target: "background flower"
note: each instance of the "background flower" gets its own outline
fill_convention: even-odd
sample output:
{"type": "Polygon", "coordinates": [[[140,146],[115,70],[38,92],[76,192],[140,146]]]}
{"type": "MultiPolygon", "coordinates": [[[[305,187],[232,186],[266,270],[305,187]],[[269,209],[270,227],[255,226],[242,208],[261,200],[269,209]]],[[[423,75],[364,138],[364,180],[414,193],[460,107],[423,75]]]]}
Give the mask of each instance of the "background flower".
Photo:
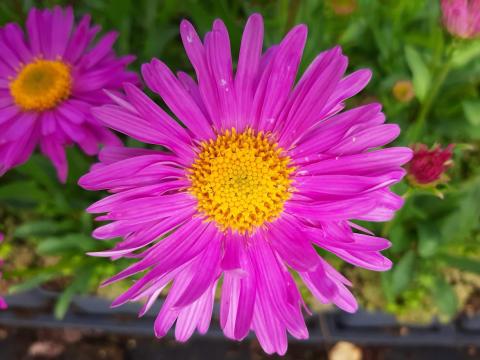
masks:
{"type": "Polygon", "coordinates": [[[461,38],[472,38],[478,36],[480,33],[480,0],[442,0],[441,3],[443,15],[443,20],[444,24],[450,33],[461,38]]]}
{"type": "Polygon", "coordinates": [[[143,248],[138,261],[106,282],[111,283],[141,272],[146,272],[129,290],[115,300],[114,305],[145,298],[144,314],[168,284],[174,283],[155,322],[155,335],[164,336],[176,320],[176,339],[186,341],[196,329],[203,334],[209,325],[217,282],[222,278],[220,324],[226,336],[240,341],[252,329],[266,352],[284,354],[287,347],[287,332],[298,339],[308,336],[302,313],[303,301],[289,269],[298,274],[313,294],[323,303],[331,302],[349,312],[357,310],[357,303],[346,287],[352,284],[317,254],[315,247],[322,248],[355,265],[378,271],[388,270],[392,263],[379,253],[391,245],[350,220],[387,221],[403,205],[403,199],[389,190],[389,186],[401,180],[405,173],[400,167],[411,158],[411,149],[401,147],[374,151],[399,136],[399,126],[386,124],[379,104],[369,104],[343,112],[345,100],[362,90],[371,78],[370,70],[359,70],[345,77],[347,59],[337,47],[319,54],[295,86],[295,81],[307,34],[306,25],[295,26],[279,44],[262,53],[263,21],[258,14],[250,17],[244,30],[237,69],[233,74],[229,35],[222,21],[216,19],[203,44],[190,22],[182,21],[180,31],[185,49],[196,72],[198,83],[181,71],[177,77],[157,58],[142,66],[143,76],[149,88],[160,95],[170,109],[186,127],[182,127],[135,86],[125,85],[126,98],[112,97],[116,104],[96,108],[93,113],[106,125],[143,142],[167,147],[171,152],[142,149],[107,148],[99,154],[101,162],[78,182],[89,190],[107,190],[116,193],[90,206],[88,212],[105,214],[98,219],[113,221],[95,230],[94,236],[103,239],[121,236],[125,239],[112,250],[93,254],[116,258],[128,256],[143,248]]]}
{"type": "Polygon", "coordinates": [[[75,26],[72,8],[55,7],[51,10],[31,9],[26,22],[26,36],[18,24],[10,23],[0,28],[0,176],[13,167],[26,161],[37,145],[56,167],[59,179],[64,182],[67,176],[67,162],[64,149],[67,145],[78,144],[83,151],[89,155],[94,155],[98,152],[99,144],[119,145],[119,141],[114,135],[104,128],[91,116],[90,109],[93,105],[100,105],[111,101],[102,89],[114,91],[125,81],[136,81],[136,75],[125,70],[126,65],[133,61],[133,56],[117,57],[111,48],[118,35],[112,31],[97,41],[93,41],[101,28],[90,24],[90,16],[86,15],[75,26]]]}

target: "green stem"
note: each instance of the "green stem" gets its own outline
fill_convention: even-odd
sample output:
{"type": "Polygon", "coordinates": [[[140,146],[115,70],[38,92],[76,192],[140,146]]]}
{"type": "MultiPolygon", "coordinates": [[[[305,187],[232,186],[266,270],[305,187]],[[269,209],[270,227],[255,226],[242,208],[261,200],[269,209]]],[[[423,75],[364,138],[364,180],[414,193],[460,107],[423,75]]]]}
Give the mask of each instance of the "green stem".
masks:
{"type": "Polygon", "coordinates": [[[407,133],[407,141],[410,143],[415,143],[419,139],[423,132],[427,118],[439,92],[446,79],[451,68],[452,62],[453,54],[457,45],[455,41],[447,47],[446,52],[445,60],[436,73],[434,77],[430,91],[421,106],[417,117],[407,133]]]}

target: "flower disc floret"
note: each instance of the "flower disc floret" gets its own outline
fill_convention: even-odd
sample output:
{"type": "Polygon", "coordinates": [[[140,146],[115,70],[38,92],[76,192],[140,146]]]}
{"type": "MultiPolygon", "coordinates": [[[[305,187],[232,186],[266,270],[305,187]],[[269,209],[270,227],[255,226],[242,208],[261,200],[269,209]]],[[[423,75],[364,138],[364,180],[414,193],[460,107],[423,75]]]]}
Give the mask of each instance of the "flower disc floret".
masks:
{"type": "Polygon", "coordinates": [[[60,103],[68,98],[71,92],[72,83],[72,79],[69,65],[61,60],[47,60],[37,59],[21,68],[17,75],[10,84],[10,92],[16,104],[25,111],[42,111],[54,108],[60,103]]]}
{"type": "Polygon", "coordinates": [[[215,139],[201,144],[199,153],[189,172],[189,177],[192,183],[190,191],[198,200],[198,210],[206,215],[209,220],[215,221],[222,230],[230,229],[240,233],[251,232],[256,228],[279,217],[282,212],[285,201],[291,197],[291,173],[295,170],[290,165],[290,160],[272,139],[268,135],[261,132],[256,133],[250,129],[242,133],[238,133],[233,129],[220,135],[215,139]]]}

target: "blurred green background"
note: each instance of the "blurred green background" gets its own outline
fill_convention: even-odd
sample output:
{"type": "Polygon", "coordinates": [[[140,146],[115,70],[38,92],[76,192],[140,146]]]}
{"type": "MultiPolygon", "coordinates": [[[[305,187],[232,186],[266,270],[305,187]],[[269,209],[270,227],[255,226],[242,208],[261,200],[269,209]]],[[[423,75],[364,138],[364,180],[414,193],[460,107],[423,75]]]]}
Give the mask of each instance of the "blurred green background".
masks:
{"type": "MultiPolygon", "coordinates": [[[[389,237],[394,245],[386,253],[396,264],[391,271],[381,274],[355,268],[327,254],[328,259],[353,281],[354,293],[364,308],[391,312],[404,321],[426,322],[436,317],[446,321],[460,313],[480,311],[480,96],[480,40],[455,40],[443,29],[439,4],[434,0],[241,1],[115,0],[56,1],[2,0],[0,4],[0,25],[13,21],[23,24],[28,10],[34,6],[73,5],[77,17],[90,12],[94,22],[102,25],[104,31],[116,30],[121,33],[115,49],[121,54],[137,54],[134,70],[153,57],[162,58],[172,69],[192,72],[180,41],[178,27],[182,17],[191,20],[201,34],[206,32],[215,18],[222,18],[230,31],[234,60],[237,56],[243,26],[249,14],[259,11],[265,18],[265,46],[277,43],[295,23],[306,23],[309,28],[309,36],[301,68],[302,72],[318,52],[339,44],[350,60],[349,71],[365,67],[372,69],[374,76],[368,87],[351,101],[352,105],[380,100],[389,121],[400,124],[403,133],[396,143],[406,145],[421,142],[430,146],[456,144],[448,182],[428,187],[417,187],[405,180],[395,190],[406,198],[406,204],[393,221],[386,224],[367,224],[379,235],[389,237]]],[[[101,194],[89,193],[76,186],[76,181],[94,161],[74,149],[69,149],[70,174],[66,185],[58,184],[52,165],[44,158],[36,154],[25,164],[0,179],[0,230],[6,234],[7,241],[0,248],[0,256],[7,259],[0,292],[15,292],[39,286],[47,290],[62,292],[54,312],[62,318],[73,295],[80,293],[98,293],[99,282],[126,266],[128,259],[114,262],[86,256],[84,252],[110,248],[113,242],[97,241],[89,237],[95,222],[83,210],[101,194]]],[[[124,283],[100,290],[102,296],[112,297],[129,284],[124,283]]],[[[315,310],[320,307],[309,300],[315,310]]],[[[130,139],[127,144],[139,145],[130,139]]]]}

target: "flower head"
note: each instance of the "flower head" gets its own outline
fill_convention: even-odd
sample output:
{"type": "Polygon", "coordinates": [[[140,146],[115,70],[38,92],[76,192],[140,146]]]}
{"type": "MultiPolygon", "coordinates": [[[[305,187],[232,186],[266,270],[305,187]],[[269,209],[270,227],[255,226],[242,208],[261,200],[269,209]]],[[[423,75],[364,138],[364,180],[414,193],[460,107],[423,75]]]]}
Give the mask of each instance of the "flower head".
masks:
{"type": "Polygon", "coordinates": [[[355,224],[351,220],[387,221],[401,205],[402,199],[388,188],[405,176],[400,166],[411,158],[411,150],[407,148],[377,149],[399,136],[399,126],[386,123],[379,104],[370,104],[342,112],[345,100],[363,89],[371,77],[370,70],[359,70],[345,77],[347,59],[337,47],[319,54],[296,85],[295,81],[308,30],[304,25],[295,26],[281,42],[262,53],[263,27],[262,17],[257,14],[250,17],[244,30],[237,69],[233,72],[229,36],[224,23],[216,19],[203,44],[190,22],[182,21],[180,30],[185,49],[195,70],[198,83],[184,72],[174,75],[164,63],[155,59],[141,68],[146,84],[159,95],[184,126],[180,125],[136,87],[125,84],[125,98],[116,97],[117,104],[95,108],[95,114],[104,124],[146,143],[163,146],[170,151],[108,147],[100,153],[100,163],[79,180],[80,185],[89,190],[109,190],[114,194],[88,207],[90,213],[106,213],[98,219],[112,222],[95,230],[94,237],[101,238],[124,237],[113,250],[91,254],[115,258],[132,256],[140,260],[105,282],[111,283],[143,272],[142,277],[113,302],[115,306],[131,301],[146,299],[142,314],[146,312],[168,284],[172,284],[154,326],[156,336],[164,336],[176,320],[176,339],[186,341],[196,329],[203,334],[209,326],[216,287],[221,283],[220,322],[226,337],[241,340],[252,329],[266,352],[284,354],[287,347],[287,332],[298,338],[307,338],[308,334],[302,313],[304,304],[291,273],[295,272],[322,303],[334,303],[350,313],[357,309],[357,303],[347,288],[351,283],[317,254],[316,247],[325,249],[355,265],[378,271],[388,270],[392,263],[379,253],[391,244],[355,224]]]}
{"type": "Polygon", "coordinates": [[[443,22],[448,31],[453,35],[464,39],[473,38],[480,35],[480,0],[442,0],[441,5],[443,16],[443,22]]]}
{"type": "Polygon", "coordinates": [[[445,172],[452,164],[452,151],[454,146],[452,143],[443,149],[438,145],[433,147],[430,149],[424,144],[416,144],[412,146],[414,153],[412,160],[407,164],[408,174],[408,179],[414,184],[420,186],[434,186],[442,182],[446,182],[448,178],[445,172]]]}
{"type": "Polygon", "coordinates": [[[0,175],[27,160],[38,144],[43,153],[51,159],[61,180],[65,181],[67,174],[67,163],[64,147],[73,144],[78,144],[86,154],[93,155],[98,152],[99,144],[120,145],[119,140],[91,116],[91,107],[113,102],[102,90],[116,91],[124,81],[136,81],[136,74],[126,71],[126,66],[133,60],[133,56],[117,57],[111,48],[117,37],[115,32],[109,33],[95,42],[94,40],[101,27],[90,25],[90,17],[87,15],[75,26],[72,9],[56,7],[51,10],[41,10],[33,9],[29,12],[26,24],[26,33],[14,22],[0,28],[0,175]]]}

